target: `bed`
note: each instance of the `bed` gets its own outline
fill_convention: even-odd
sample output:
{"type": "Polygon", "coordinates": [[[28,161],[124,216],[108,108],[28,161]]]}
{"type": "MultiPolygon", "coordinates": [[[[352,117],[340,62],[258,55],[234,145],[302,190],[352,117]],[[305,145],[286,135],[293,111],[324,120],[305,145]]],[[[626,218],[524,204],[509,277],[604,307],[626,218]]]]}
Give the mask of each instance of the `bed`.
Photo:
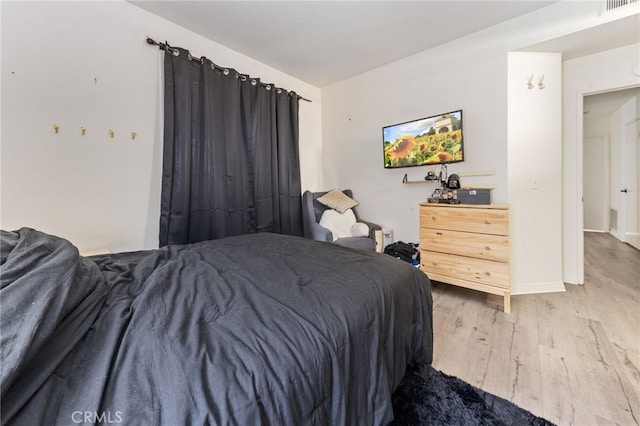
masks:
{"type": "Polygon", "coordinates": [[[432,351],[431,292],[428,277],[412,266],[389,256],[291,236],[262,233],[142,251],[82,257],[68,240],[27,228],[11,232],[1,231],[0,280],[1,319],[1,397],[3,425],[118,423],[148,425],[348,424],[385,425],[393,419],[391,396],[411,362],[431,363],[432,351]]]}

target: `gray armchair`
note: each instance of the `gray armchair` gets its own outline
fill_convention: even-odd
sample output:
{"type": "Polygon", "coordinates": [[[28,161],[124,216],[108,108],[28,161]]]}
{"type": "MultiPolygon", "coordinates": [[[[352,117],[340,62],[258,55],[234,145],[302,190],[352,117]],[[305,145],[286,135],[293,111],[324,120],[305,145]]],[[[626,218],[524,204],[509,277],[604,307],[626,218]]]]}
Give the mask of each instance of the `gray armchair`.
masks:
{"type": "MultiPolygon", "coordinates": [[[[329,229],[322,227],[319,223],[324,211],[330,208],[316,200],[329,191],[317,192],[311,192],[307,190],[303,194],[302,203],[303,217],[304,237],[319,241],[334,242],[332,233],[329,229]]],[[[360,219],[355,208],[352,208],[357,221],[366,224],[369,228],[369,235],[362,237],[346,237],[337,239],[335,243],[343,246],[373,251],[377,250],[381,252],[382,237],[381,226],[360,219]],[[378,242],[375,237],[378,237],[378,242]]],[[[353,198],[351,190],[343,190],[342,192],[349,197],[353,198]]]]}

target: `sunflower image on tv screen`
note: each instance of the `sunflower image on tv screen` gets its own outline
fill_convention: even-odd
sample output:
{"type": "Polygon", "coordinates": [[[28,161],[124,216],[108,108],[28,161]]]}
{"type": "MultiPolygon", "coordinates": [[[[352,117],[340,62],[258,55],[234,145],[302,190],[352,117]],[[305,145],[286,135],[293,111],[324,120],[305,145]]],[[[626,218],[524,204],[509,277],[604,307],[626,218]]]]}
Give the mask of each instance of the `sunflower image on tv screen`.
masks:
{"type": "Polygon", "coordinates": [[[384,163],[385,168],[405,167],[459,162],[464,160],[462,118],[462,110],[459,110],[443,114],[384,127],[383,129],[384,163]]]}

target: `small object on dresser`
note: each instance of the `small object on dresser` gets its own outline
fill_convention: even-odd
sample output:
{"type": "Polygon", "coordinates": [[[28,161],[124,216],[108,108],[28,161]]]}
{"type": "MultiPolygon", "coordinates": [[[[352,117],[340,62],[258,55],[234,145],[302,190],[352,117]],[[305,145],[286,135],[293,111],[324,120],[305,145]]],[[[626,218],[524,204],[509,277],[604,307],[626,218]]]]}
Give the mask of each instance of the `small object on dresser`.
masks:
{"type": "Polygon", "coordinates": [[[460,179],[458,175],[456,174],[450,174],[447,180],[446,187],[453,190],[458,189],[461,187],[460,183],[460,179]]]}
{"type": "Polygon", "coordinates": [[[458,202],[463,204],[482,205],[487,205],[491,204],[490,189],[477,189],[471,188],[469,189],[458,189],[454,191],[454,197],[458,202]]]}
{"type": "Polygon", "coordinates": [[[458,204],[462,203],[459,200],[451,198],[428,198],[428,202],[431,203],[450,204],[458,204]]]}

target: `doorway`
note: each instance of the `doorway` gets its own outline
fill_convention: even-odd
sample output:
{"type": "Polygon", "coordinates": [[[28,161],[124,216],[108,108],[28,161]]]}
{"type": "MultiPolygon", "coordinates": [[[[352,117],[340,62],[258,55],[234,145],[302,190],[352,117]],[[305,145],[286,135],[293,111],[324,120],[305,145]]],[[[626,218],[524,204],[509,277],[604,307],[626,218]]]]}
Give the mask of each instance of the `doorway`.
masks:
{"type": "Polygon", "coordinates": [[[639,248],[638,228],[640,223],[638,200],[638,164],[639,160],[638,139],[638,121],[640,114],[640,87],[625,88],[596,94],[584,94],[583,99],[583,165],[583,213],[583,227],[585,231],[607,232],[624,242],[639,248]]]}

